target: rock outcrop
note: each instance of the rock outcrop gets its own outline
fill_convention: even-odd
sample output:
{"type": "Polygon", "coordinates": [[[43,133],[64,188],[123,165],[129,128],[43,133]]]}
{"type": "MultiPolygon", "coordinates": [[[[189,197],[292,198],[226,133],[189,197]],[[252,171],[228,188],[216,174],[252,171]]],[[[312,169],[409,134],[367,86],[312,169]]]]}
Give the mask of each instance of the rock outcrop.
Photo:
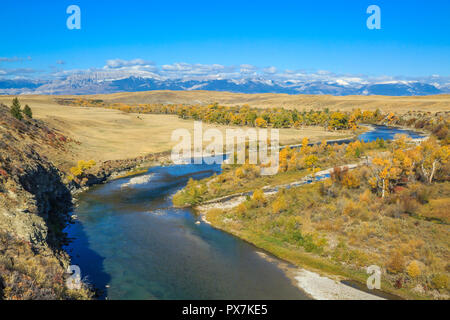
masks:
{"type": "MultiPolygon", "coordinates": [[[[64,285],[65,272],[70,260],[68,256],[61,248],[65,240],[63,229],[67,222],[72,202],[70,190],[63,182],[63,175],[49,159],[55,155],[64,153],[68,139],[63,135],[45,125],[42,121],[26,118],[19,120],[11,116],[8,107],[0,104],[0,299],[60,299],[80,297],[80,292],[71,292],[64,285]]],[[[82,293],[81,297],[89,296],[82,293]]]]}

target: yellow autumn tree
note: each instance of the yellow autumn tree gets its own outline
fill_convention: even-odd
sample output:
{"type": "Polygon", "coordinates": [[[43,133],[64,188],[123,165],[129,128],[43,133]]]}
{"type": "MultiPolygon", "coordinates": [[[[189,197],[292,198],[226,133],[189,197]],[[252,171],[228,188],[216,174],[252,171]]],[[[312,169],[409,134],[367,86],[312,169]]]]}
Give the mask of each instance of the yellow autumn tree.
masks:
{"type": "Polygon", "coordinates": [[[83,176],[85,172],[97,164],[96,163],[94,160],[84,161],[86,160],[79,160],[76,167],[72,167],[70,170],[70,171],[72,174],[72,176],[69,176],[69,180],[73,180],[76,176],[78,178],[83,176]]]}
{"type": "Polygon", "coordinates": [[[350,189],[355,189],[359,188],[361,183],[359,178],[351,172],[349,171],[348,171],[343,175],[342,180],[342,185],[350,189]]]}
{"type": "Polygon", "coordinates": [[[245,173],[243,169],[244,168],[240,168],[236,169],[235,173],[236,177],[240,178],[244,178],[245,177],[245,173]]]}
{"type": "Polygon", "coordinates": [[[301,145],[302,145],[301,149],[301,153],[305,154],[308,153],[309,149],[308,143],[309,145],[309,139],[306,137],[302,139],[302,141],[301,145]]]}
{"type": "Polygon", "coordinates": [[[305,167],[311,171],[315,171],[317,163],[318,163],[319,159],[316,155],[308,155],[304,157],[303,156],[302,161],[305,167]]]}
{"type": "Polygon", "coordinates": [[[267,201],[265,197],[264,193],[260,188],[253,193],[252,198],[253,203],[257,206],[255,207],[260,207],[265,205],[267,201]]]}
{"type": "Polygon", "coordinates": [[[291,156],[293,151],[287,146],[281,150],[279,154],[279,168],[281,172],[285,172],[288,168],[288,162],[291,156]]]}
{"type": "Polygon", "coordinates": [[[372,161],[373,165],[373,169],[374,175],[369,181],[372,188],[381,191],[382,199],[388,193],[391,185],[391,182],[399,179],[401,173],[401,169],[400,169],[393,164],[391,160],[387,159],[378,158],[374,158],[372,161]]]}
{"type": "Polygon", "coordinates": [[[267,126],[267,121],[260,117],[259,117],[257,118],[256,118],[255,122],[256,126],[262,128],[266,128],[267,126]]]}
{"type": "Polygon", "coordinates": [[[446,164],[450,156],[450,150],[447,145],[441,146],[439,144],[435,138],[432,137],[424,141],[423,141],[419,148],[421,156],[419,166],[421,173],[424,178],[428,183],[432,183],[436,173],[436,171],[440,169],[443,164],[446,164]]]}
{"type": "Polygon", "coordinates": [[[414,172],[415,166],[417,162],[417,156],[415,153],[415,149],[405,151],[400,149],[398,149],[394,151],[393,155],[393,159],[394,165],[401,169],[401,174],[405,176],[409,179],[410,179],[414,176],[414,172]]]}
{"type": "Polygon", "coordinates": [[[272,212],[275,214],[277,214],[287,210],[288,207],[286,199],[283,193],[277,196],[277,197],[274,202],[273,200],[272,207],[272,212]]]}

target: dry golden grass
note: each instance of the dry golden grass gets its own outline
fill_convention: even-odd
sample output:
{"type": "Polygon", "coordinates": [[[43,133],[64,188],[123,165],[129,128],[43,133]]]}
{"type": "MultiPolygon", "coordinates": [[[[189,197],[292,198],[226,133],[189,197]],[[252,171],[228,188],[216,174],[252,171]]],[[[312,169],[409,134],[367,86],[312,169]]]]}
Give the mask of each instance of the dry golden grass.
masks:
{"type": "MultiPolygon", "coordinates": [[[[34,117],[42,120],[82,144],[73,146],[73,160],[82,159],[93,159],[97,161],[124,159],[131,158],[156,152],[169,151],[177,142],[171,142],[172,131],[179,128],[188,129],[193,135],[194,122],[190,120],[183,120],[173,115],[130,114],[115,110],[100,108],[88,108],[65,106],[57,104],[54,96],[20,96],[21,105],[29,104],[33,111],[34,117]]],[[[344,138],[349,136],[350,132],[330,132],[318,127],[313,127],[300,130],[292,129],[280,129],[280,144],[287,144],[301,143],[302,138],[307,137],[316,142],[326,139],[344,138]]],[[[211,128],[217,128],[223,132],[230,127],[203,123],[203,130],[211,128]]],[[[10,106],[13,97],[0,96],[0,102],[10,106]]],[[[111,98],[122,95],[126,97],[126,94],[106,96],[111,98]]]]}
{"type": "MultiPolygon", "coordinates": [[[[32,95],[19,97],[23,105],[28,104],[32,107],[35,117],[43,120],[81,143],[73,149],[76,158],[93,159],[97,161],[130,158],[150,153],[170,150],[175,143],[171,141],[171,134],[174,129],[183,128],[193,131],[193,121],[179,119],[175,116],[164,115],[126,114],[119,111],[97,108],[82,108],[63,106],[56,103],[56,99],[71,98],[101,99],[107,102],[121,102],[129,104],[148,103],[167,103],[204,104],[216,102],[225,105],[239,105],[248,104],[255,108],[278,107],[304,109],[311,109],[349,110],[357,108],[374,110],[378,108],[384,111],[405,112],[412,110],[433,112],[442,111],[450,111],[450,95],[444,95],[420,97],[353,96],[338,97],[334,96],[272,94],[245,94],[205,91],[151,91],[149,92],[106,94],[86,96],[46,96],[32,95]]],[[[303,137],[308,137],[312,141],[347,137],[349,132],[332,133],[320,128],[307,128],[302,130],[284,129],[280,131],[281,144],[299,143],[303,137]]],[[[0,101],[10,106],[13,96],[0,96],[0,101]]],[[[226,126],[205,125],[204,130],[213,127],[224,131],[226,126]]]]}
{"type": "Polygon", "coordinates": [[[85,98],[100,99],[110,102],[119,102],[131,104],[136,103],[152,103],[175,104],[179,103],[194,104],[205,104],[217,102],[223,105],[237,105],[248,104],[254,107],[264,108],[271,107],[282,107],[290,109],[295,108],[300,110],[307,109],[321,109],[328,108],[331,110],[336,110],[347,111],[356,108],[360,108],[366,110],[375,110],[378,108],[385,112],[390,112],[392,111],[402,113],[409,111],[428,111],[432,112],[443,111],[450,111],[450,95],[421,96],[409,97],[373,96],[342,96],[320,95],[311,95],[265,94],[245,94],[224,92],[204,91],[150,91],[148,92],[126,93],[103,95],[84,96],[85,98]]]}

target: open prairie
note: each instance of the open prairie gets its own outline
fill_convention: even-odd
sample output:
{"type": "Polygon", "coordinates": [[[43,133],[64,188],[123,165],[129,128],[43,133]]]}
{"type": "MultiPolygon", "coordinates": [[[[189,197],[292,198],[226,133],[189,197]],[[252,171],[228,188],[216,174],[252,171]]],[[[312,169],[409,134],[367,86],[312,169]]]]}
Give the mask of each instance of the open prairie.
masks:
{"type": "Polygon", "coordinates": [[[103,95],[84,96],[85,98],[98,99],[104,100],[108,102],[119,102],[131,104],[146,103],[179,104],[177,103],[194,104],[207,104],[216,102],[227,106],[248,104],[253,107],[263,108],[274,107],[283,107],[289,109],[295,108],[299,110],[320,109],[328,108],[332,110],[348,111],[356,108],[360,108],[366,110],[375,110],[378,108],[386,113],[391,111],[402,113],[410,111],[423,111],[427,112],[450,111],[450,95],[420,96],[399,97],[387,96],[342,96],[320,95],[311,95],[265,94],[246,94],[225,92],[209,91],[149,91],[145,92],[122,93],[103,95]]]}
{"type": "MultiPolygon", "coordinates": [[[[89,108],[65,106],[57,104],[54,96],[19,96],[22,106],[28,104],[32,109],[35,118],[43,120],[47,123],[81,144],[73,144],[74,162],[78,159],[93,159],[97,161],[115,160],[131,158],[155,152],[169,151],[177,142],[171,141],[172,131],[181,128],[188,129],[193,135],[194,122],[190,120],[183,120],[173,115],[131,114],[115,110],[100,108],[89,108]]],[[[331,132],[319,127],[311,127],[302,129],[280,129],[280,144],[292,144],[299,143],[306,136],[313,142],[325,139],[336,139],[348,137],[351,132],[331,132]]],[[[127,93],[128,94],[102,95],[94,97],[109,100],[122,99],[130,104],[145,100],[144,95],[127,93]]],[[[203,124],[203,130],[211,128],[217,128],[225,133],[227,126],[203,124]]],[[[13,97],[0,96],[0,102],[10,106],[13,97]]],[[[172,92],[177,95],[182,93],[172,92]]]]}

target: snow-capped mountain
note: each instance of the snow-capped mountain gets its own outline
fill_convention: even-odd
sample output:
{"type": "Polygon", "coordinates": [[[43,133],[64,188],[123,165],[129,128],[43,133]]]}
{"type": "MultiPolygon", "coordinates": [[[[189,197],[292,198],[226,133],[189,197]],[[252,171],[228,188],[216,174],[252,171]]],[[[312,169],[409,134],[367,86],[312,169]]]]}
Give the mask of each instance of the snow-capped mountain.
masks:
{"type": "Polygon", "coordinates": [[[344,79],[324,80],[273,80],[260,77],[256,78],[240,79],[179,79],[163,78],[157,74],[146,71],[141,74],[131,74],[117,71],[83,73],[70,75],[54,80],[0,80],[0,94],[102,94],[107,93],[164,90],[200,90],[223,91],[242,93],[270,93],[336,95],[340,96],[349,95],[379,95],[402,96],[427,95],[450,93],[450,84],[436,84],[414,81],[371,82],[354,80],[349,81],[344,79]]]}

